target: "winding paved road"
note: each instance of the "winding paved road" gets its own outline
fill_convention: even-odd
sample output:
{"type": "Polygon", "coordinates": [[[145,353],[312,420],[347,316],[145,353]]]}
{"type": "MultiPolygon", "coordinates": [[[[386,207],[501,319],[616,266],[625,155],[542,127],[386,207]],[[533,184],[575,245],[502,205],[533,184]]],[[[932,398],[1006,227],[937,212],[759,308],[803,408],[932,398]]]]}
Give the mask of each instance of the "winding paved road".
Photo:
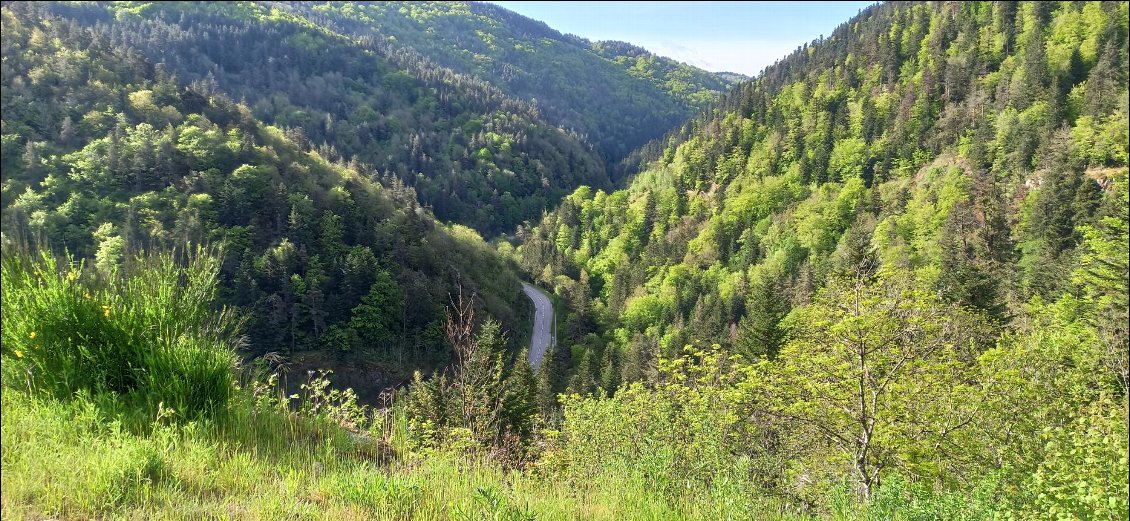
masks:
{"type": "Polygon", "coordinates": [[[548,348],[552,344],[553,336],[552,330],[553,316],[553,308],[549,297],[536,287],[522,281],[523,291],[535,305],[535,315],[533,331],[528,357],[531,364],[536,371],[548,348]]]}

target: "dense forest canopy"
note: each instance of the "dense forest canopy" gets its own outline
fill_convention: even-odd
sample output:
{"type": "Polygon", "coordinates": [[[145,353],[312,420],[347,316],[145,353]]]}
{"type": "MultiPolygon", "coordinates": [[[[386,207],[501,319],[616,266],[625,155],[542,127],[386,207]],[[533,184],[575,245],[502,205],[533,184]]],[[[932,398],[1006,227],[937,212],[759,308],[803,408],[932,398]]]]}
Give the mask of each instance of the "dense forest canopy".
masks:
{"type": "MultiPolygon", "coordinates": [[[[1067,475],[1089,471],[1025,444],[1083,443],[1078,425],[1094,421],[1113,429],[1125,421],[1127,371],[1126,256],[1128,133],[1128,8],[1125,2],[890,2],[868,8],[824,38],[800,48],[663,138],[644,146],[626,161],[636,170],[626,188],[612,191],[582,186],[536,224],[518,231],[524,242],[511,252],[534,279],[554,289],[571,310],[562,324],[552,384],[555,391],[595,396],[614,392],[614,400],[573,403],[582,421],[652,412],[638,401],[659,400],[670,374],[669,361],[713,345],[725,375],[727,364],[753,363],[753,376],[733,388],[756,419],[736,440],[717,440],[733,453],[767,465],[780,456],[787,462],[767,468],[764,486],[805,496],[820,472],[845,473],[868,495],[891,472],[944,481],[1006,468],[1048,479],[1053,464],[1067,475]],[[1031,361],[1030,382],[1013,388],[1018,369],[1031,361]],[[619,396],[641,382],[640,394],[619,396]],[[800,474],[814,479],[806,484],[788,477],[800,474]],[[958,464],[955,451],[973,458],[958,464]]],[[[1126,452],[1121,439],[1104,456],[1126,452]]]]}
{"type": "Polygon", "coordinates": [[[826,38],[798,51],[723,97],[714,107],[641,151],[647,165],[624,190],[578,189],[537,225],[523,230],[518,257],[532,275],[570,297],[592,317],[568,331],[571,343],[615,347],[617,356],[595,354],[607,363],[622,357],[625,367],[654,364],[655,354],[678,352],[689,340],[714,341],[755,354],[774,354],[784,338],[774,330],[790,308],[805,305],[824,282],[842,274],[897,267],[913,273],[946,300],[979,310],[1000,327],[1009,326],[1033,297],[1052,301],[1068,289],[1085,227],[1119,214],[1117,184],[1127,166],[1126,5],[1117,3],[1002,3],[881,4],[868,9],[826,38]],[[644,349],[652,360],[633,360],[644,349]]]}
{"type": "Polygon", "coordinates": [[[299,127],[282,128],[261,123],[249,106],[234,102],[205,83],[179,84],[175,75],[132,48],[115,43],[118,25],[88,28],[50,12],[65,6],[19,3],[4,7],[3,142],[3,231],[6,250],[21,244],[46,247],[91,260],[100,270],[111,271],[138,251],[175,248],[184,251],[204,242],[224,249],[222,302],[234,305],[247,315],[248,356],[277,351],[291,355],[312,354],[319,365],[354,370],[353,385],[375,390],[407,379],[412,367],[430,367],[450,360],[450,350],[442,340],[443,307],[459,287],[478,295],[490,314],[512,329],[525,330],[528,305],[511,297],[520,290],[515,272],[467,226],[438,224],[416,201],[416,194],[395,176],[383,180],[369,164],[330,158],[311,145],[299,127]]]}
{"type": "Polygon", "coordinates": [[[715,100],[733,82],[721,76],[655,54],[623,42],[593,42],[571,35],[564,35],[542,23],[485,2],[289,2],[288,7],[318,20],[324,20],[343,33],[370,37],[394,47],[412,49],[443,66],[482,79],[520,99],[534,103],[547,120],[585,135],[607,163],[615,163],[640,145],[663,134],[715,100]]]}
{"type": "Polygon", "coordinates": [[[701,70],[623,46],[594,44],[563,36],[541,24],[487,4],[409,3],[175,3],[125,2],[108,4],[45,3],[40,9],[67,22],[92,29],[113,46],[138,51],[177,83],[194,84],[203,92],[221,94],[244,103],[264,122],[302,134],[293,137],[316,147],[325,158],[366,163],[381,179],[400,178],[440,220],[468,225],[487,235],[510,233],[525,220],[534,220],[579,185],[611,187],[605,165],[619,161],[629,150],[681,123],[693,110],[715,99],[730,84],[701,70]]]}
{"type": "Polygon", "coordinates": [[[586,143],[544,121],[531,104],[505,95],[487,82],[437,66],[418,53],[394,48],[372,38],[350,38],[277,7],[256,3],[124,4],[46,4],[38,8],[71,24],[89,28],[110,46],[140,53],[173,82],[191,85],[208,94],[221,94],[246,104],[256,118],[294,133],[293,138],[316,148],[324,158],[365,163],[386,185],[393,176],[415,191],[421,203],[430,207],[440,220],[460,222],[486,233],[512,232],[515,224],[537,216],[563,194],[579,184],[608,185],[603,164],[586,143]]]}
{"type": "Polygon", "coordinates": [[[3,511],[5,517],[154,517],[223,512],[234,518],[733,519],[1126,519],[1129,514],[1130,267],[1130,6],[1125,2],[888,2],[874,5],[750,79],[706,73],[621,42],[589,42],[484,2],[7,3],[0,7],[3,285],[3,511]],[[531,314],[520,277],[552,292],[555,343],[538,368],[525,361],[531,314]]]}

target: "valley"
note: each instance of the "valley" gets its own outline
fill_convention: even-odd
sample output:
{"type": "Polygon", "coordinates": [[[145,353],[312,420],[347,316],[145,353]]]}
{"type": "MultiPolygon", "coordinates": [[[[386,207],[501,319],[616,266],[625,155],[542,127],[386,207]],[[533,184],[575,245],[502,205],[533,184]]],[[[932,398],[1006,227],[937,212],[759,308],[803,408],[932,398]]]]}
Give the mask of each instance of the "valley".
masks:
{"type": "MultiPolygon", "coordinates": [[[[707,71],[626,42],[577,36],[491,3],[478,2],[7,2],[2,7],[1,151],[3,518],[473,519],[1125,519],[1128,514],[1128,228],[1130,224],[1130,10],[1125,2],[879,2],[749,77],[707,71]]],[[[749,32],[771,34],[769,11],[748,19],[749,32]]],[[[638,4],[642,21],[663,8],[638,4]]],[[[704,7],[744,13],[758,5],[704,7]]]]}

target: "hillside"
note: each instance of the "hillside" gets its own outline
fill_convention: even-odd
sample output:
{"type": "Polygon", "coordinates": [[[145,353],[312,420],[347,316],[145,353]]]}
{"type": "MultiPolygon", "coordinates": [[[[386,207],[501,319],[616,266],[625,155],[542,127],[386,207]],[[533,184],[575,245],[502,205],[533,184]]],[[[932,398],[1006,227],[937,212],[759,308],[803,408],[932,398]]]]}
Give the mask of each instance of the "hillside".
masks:
{"type": "MultiPolygon", "coordinates": [[[[634,154],[642,166],[624,190],[578,189],[537,224],[522,229],[514,255],[530,275],[553,290],[570,309],[559,330],[560,349],[553,355],[554,391],[594,396],[588,418],[661,414],[624,390],[664,388],[683,358],[752,364],[751,374],[723,371],[738,382],[721,388],[749,399],[733,429],[743,429],[728,454],[757,461],[770,489],[819,501],[819,473],[850,478],[864,495],[878,487],[882,474],[913,475],[925,483],[995,478],[1000,496],[1025,505],[1017,490],[1044,490],[1021,476],[1054,479],[1048,462],[1066,454],[1057,450],[1104,429],[1125,421],[1127,376],[1126,251],[1128,135],[1127,74],[1128,9],[1126,3],[891,3],[871,7],[824,39],[805,46],[726,95],[712,108],[634,154]]],[[[1106,447],[1103,469],[1127,450],[1124,440],[1106,447]]],[[[1083,463],[1056,460],[1064,476],[1090,472],[1083,463]]],[[[1124,491],[1122,478],[1109,485],[1124,491]]]]}
{"type": "Polygon", "coordinates": [[[722,77],[621,42],[593,42],[571,35],[564,35],[544,24],[486,2],[288,2],[286,6],[348,34],[371,37],[394,48],[411,50],[440,65],[486,81],[521,100],[534,103],[548,121],[583,134],[609,164],[615,163],[636,147],[663,134],[715,100],[732,83],[722,77]]]}
{"type": "Polygon", "coordinates": [[[3,9],[3,228],[5,252],[23,245],[69,252],[104,271],[114,270],[140,250],[190,249],[195,244],[209,243],[224,248],[222,303],[235,305],[247,318],[247,357],[278,350],[300,367],[339,369],[339,380],[371,397],[383,388],[408,380],[412,369],[435,367],[450,360],[451,353],[440,336],[444,307],[459,288],[478,294],[485,309],[509,328],[524,331],[530,316],[514,271],[465,226],[442,226],[417,204],[414,192],[394,178],[385,189],[369,165],[330,160],[311,147],[298,129],[286,130],[259,122],[248,106],[233,102],[200,83],[186,85],[102,29],[85,29],[71,19],[50,17],[51,4],[14,4],[3,9]]]}
{"type": "Polygon", "coordinates": [[[593,376],[620,374],[618,368],[654,365],[654,356],[675,354],[692,339],[720,343],[751,356],[776,353],[784,337],[766,343],[760,338],[794,307],[804,305],[831,276],[854,271],[865,261],[873,270],[892,265],[916,272],[931,289],[948,300],[978,309],[1004,328],[1033,296],[1052,300],[1067,288],[1083,226],[1116,213],[1112,182],[1125,176],[1127,156],[1126,8],[1115,4],[1058,5],[1026,4],[1014,13],[1007,4],[919,5],[888,3],[868,9],[827,38],[782,59],[756,80],[739,85],[712,109],[639,152],[646,166],[623,191],[578,190],[536,226],[526,230],[518,255],[528,272],[587,309],[569,331],[571,342],[591,348],[593,376]],[[642,350],[652,360],[636,360],[642,350]]]}
{"type": "Polygon", "coordinates": [[[400,178],[441,221],[462,223],[490,236],[511,232],[523,221],[536,219],[579,185],[611,187],[606,168],[636,146],[674,127],[715,98],[729,84],[705,72],[631,47],[590,44],[606,56],[596,54],[587,41],[563,36],[540,24],[488,4],[312,3],[127,3],[99,4],[46,3],[43,12],[101,33],[114,45],[136,50],[178,81],[246,103],[263,122],[300,132],[324,157],[368,164],[381,179],[400,178]],[[480,34],[501,46],[480,42],[480,34]]]}
{"type": "Polygon", "coordinates": [[[393,176],[414,190],[421,204],[428,206],[440,220],[468,225],[488,235],[513,231],[515,225],[538,216],[579,184],[609,185],[602,161],[580,138],[544,121],[532,104],[508,96],[482,80],[440,67],[412,50],[395,48],[371,38],[352,38],[274,6],[260,3],[201,3],[77,4],[48,3],[39,8],[46,14],[62,18],[62,22],[92,29],[116,47],[134,49],[179,83],[197,85],[198,90],[242,101],[263,122],[300,133],[294,137],[315,148],[327,159],[366,163],[387,186],[393,176]]]}
{"type": "Polygon", "coordinates": [[[14,2],[1,5],[0,312],[0,515],[5,519],[145,519],[840,520],[1121,520],[1130,517],[1130,9],[1126,2],[892,2],[876,4],[724,94],[677,128],[635,126],[669,117],[678,90],[689,108],[710,96],[706,77],[622,42],[586,42],[483,3],[44,3],[14,2]],[[552,342],[537,368],[527,362],[531,315],[524,291],[542,294],[534,336],[552,342]],[[577,70],[617,88],[606,97],[567,76],[540,87],[527,75],[577,70]],[[502,236],[488,246],[473,228],[502,236]],[[621,156],[630,141],[659,136],[621,156]]]}

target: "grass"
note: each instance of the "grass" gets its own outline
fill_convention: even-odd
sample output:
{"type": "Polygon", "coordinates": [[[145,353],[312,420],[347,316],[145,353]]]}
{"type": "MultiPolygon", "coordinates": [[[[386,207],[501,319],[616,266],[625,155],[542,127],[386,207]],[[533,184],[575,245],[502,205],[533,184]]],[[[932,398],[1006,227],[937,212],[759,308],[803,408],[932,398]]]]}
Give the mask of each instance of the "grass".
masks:
{"type": "Polygon", "coordinates": [[[328,389],[325,379],[311,379],[297,398],[284,395],[277,379],[241,373],[234,361],[238,321],[224,311],[212,310],[219,260],[199,251],[184,263],[171,255],[140,257],[110,273],[49,256],[6,255],[3,259],[3,382],[0,451],[0,511],[5,519],[167,518],[300,519],[652,519],[713,518],[694,503],[672,504],[645,481],[630,476],[562,487],[551,473],[505,469],[467,443],[423,449],[410,431],[403,411],[381,416],[357,405],[355,394],[328,389]]]}
{"type": "Polygon", "coordinates": [[[403,420],[397,420],[391,438],[402,457],[385,464],[339,428],[271,412],[254,415],[252,405],[238,401],[231,412],[250,416],[222,422],[155,423],[148,432],[136,432],[105,416],[104,411],[84,398],[62,401],[9,391],[2,394],[2,513],[4,519],[64,519],[119,518],[185,519],[202,518],[271,519],[718,519],[714,511],[700,511],[698,504],[672,505],[642,481],[630,478],[575,488],[561,486],[551,477],[504,469],[482,456],[446,451],[410,452],[405,427],[403,420]]]}
{"type": "Polygon", "coordinates": [[[109,272],[83,269],[82,263],[60,263],[48,253],[35,258],[7,254],[2,261],[3,352],[14,359],[29,390],[64,399],[84,390],[94,396],[126,402],[143,414],[176,414],[195,419],[225,406],[234,389],[234,349],[239,321],[227,312],[212,312],[219,263],[216,257],[198,251],[183,268],[172,255],[140,256],[126,268],[109,272]]]}
{"type": "MultiPolygon", "coordinates": [[[[116,273],[102,273],[49,257],[6,256],[3,260],[2,389],[0,400],[0,516],[5,519],[191,519],[565,520],[804,519],[789,503],[756,494],[746,482],[718,478],[711,484],[649,479],[636,460],[608,466],[591,476],[569,478],[553,462],[576,448],[557,446],[524,470],[503,467],[473,443],[449,442],[439,447],[429,446],[412,430],[403,407],[380,413],[358,405],[352,391],[333,391],[317,373],[302,387],[301,396],[287,396],[274,375],[237,367],[233,354],[238,343],[236,318],[212,309],[218,260],[200,252],[183,263],[170,256],[140,257],[116,273]]],[[[827,515],[839,519],[934,519],[939,511],[968,519],[960,496],[935,498],[929,491],[893,486],[868,508],[846,493],[827,515]]]]}

